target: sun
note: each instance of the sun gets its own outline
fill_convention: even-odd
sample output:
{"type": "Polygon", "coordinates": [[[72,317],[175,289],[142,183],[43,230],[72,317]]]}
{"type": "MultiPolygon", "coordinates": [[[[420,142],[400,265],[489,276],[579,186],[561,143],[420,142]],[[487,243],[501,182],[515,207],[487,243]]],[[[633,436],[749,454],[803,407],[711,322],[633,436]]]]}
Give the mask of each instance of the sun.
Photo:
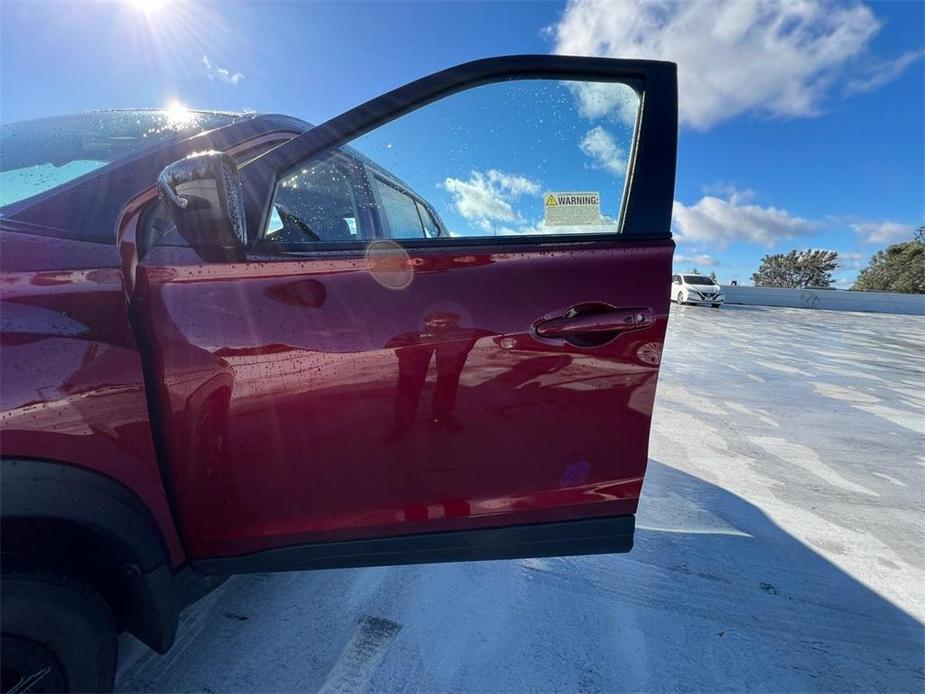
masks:
{"type": "Polygon", "coordinates": [[[170,2],[170,0],[126,0],[127,4],[144,14],[145,16],[150,17],[158,13],[166,7],[170,2]]]}
{"type": "Polygon", "coordinates": [[[196,118],[196,113],[187,108],[186,106],[178,101],[170,101],[163,109],[170,125],[175,127],[188,124],[196,118]]]}

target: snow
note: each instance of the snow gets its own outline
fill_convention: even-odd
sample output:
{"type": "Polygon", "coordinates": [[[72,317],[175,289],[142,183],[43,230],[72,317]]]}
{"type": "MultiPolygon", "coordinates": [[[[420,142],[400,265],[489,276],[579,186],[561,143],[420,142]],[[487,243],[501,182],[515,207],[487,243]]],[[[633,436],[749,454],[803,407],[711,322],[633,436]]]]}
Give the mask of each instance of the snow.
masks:
{"type": "Polygon", "coordinates": [[[656,407],[650,456],[634,551],[625,555],[412,566],[235,577],[183,615],[177,644],[167,656],[158,656],[127,635],[122,638],[118,691],[740,691],[925,690],[925,420],[924,321],[921,317],[729,306],[720,309],[673,306],[656,407]]]}

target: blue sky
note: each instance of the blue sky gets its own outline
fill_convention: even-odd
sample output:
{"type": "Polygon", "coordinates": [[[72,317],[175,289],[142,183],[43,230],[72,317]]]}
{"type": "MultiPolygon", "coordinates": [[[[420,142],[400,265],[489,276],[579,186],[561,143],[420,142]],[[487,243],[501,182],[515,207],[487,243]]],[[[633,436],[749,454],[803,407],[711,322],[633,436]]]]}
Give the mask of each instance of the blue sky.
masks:
{"type": "Polygon", "coordinates": [[[271,3],[134,2],[50,3],[5,0],[0,6],[0,122],[100,108],[163,105],[177,101],[192,107],[289,113],[317,123],[390,88],[455,63],[496,54],[557,52],[674,59],[680,64],[682,120],[674,224],[678,246],[678,269],[714,270],[721,280],[748,281],[762,254],[797,248],[834,248],[844,256],[836,277],[846,286],[871,253],[889,243],[903,240],[925,221],[925,3],[833,3],[810,1],[785,9],[773,2],[649,3],[271,3]]]}
{"type": "Polygon", "coordinates": [[[621,83],[595,84],[597,91],[584,92],[584,83],[528,80],[496,83],[458,93],[429,105],[381,127],[355,141],[352,146],[395,175],[433,204],[451,233],[462,235],[589,232],[615,232],[624,193],[626,173],[639,99],[635,91],[621,83]],[[545,200],[550,192],[598,192],[602,224],[558,225],[554,228],[545,226],[545,200]],[[582,112],[582,95],[600,107],[597,113],[582,112]],[[626,106],[626,110],[609,108],[613,102],[626,106]]]}

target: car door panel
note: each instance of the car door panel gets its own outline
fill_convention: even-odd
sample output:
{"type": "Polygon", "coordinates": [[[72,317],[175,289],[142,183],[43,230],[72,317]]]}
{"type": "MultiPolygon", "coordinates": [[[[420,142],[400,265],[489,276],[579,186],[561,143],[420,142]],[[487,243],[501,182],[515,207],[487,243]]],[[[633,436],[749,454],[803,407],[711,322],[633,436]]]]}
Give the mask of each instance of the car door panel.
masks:
{"type": "MultiPolygon", "coordinates": [[[[267,570],[628,550],[646,463],[650,421],[667,318],[673,244],[668,231],[674,164],[673,66],[636,61],[619,64],[630,75],[662,82],[645,96],[653,111],[638,127],[633,185],[625,203],[624,234],[596,238],[496,239],[437,238],[274,249],[255,241],[244,262],[205,262],[190,248],[153,247],[140,265],[133,312],[144,346],[151,402],[163,459],[187,552],[207,570],[267,570]],[[618,329],[586,336],[541,336],[536,326],[609,312],[629,321],[618,329]]],[[[287,143],[242,170],[249,227],[264,228],[273,203],[271,188],[293,162],[343,144],[348,136],[417,102],[502,73],[503,63],[483,60],[480,68],[444,73],[389,94],[287,143]]],[[[542,58],[537,73],[580,66],[569,59],[542,58]]],[[[581,62],[601,74],[620,61],[581,62]]],[[[530,75],[530,62],[509,63],[530,75]]]]}
{"type": "Polygon", "coordinates": [[[400,293],[380,285],[368,264],[351,259],[298,260],[240,265],[177,265],[175,256],[161,274],[154,269],[160,255],[176,256],[181,249],[156,249],[146,261],[148,313],[154,326],[173,325],[169,339],[163,332],[157,365],[171,446],[170,459],[191,556],[239,554],[286,544],[634,513],[646,464],[647,437],[667,316],[666,283],[672,244],[661,242],[572,250],[445,251],[412,255],[414,281],[400,293]],[[593,298],[603,304],[637,306],[649,304],[659,295],[652,326],[626,332],[598,348],[588,349],[538,337],[530,328],[537,320],[593,298]]]}

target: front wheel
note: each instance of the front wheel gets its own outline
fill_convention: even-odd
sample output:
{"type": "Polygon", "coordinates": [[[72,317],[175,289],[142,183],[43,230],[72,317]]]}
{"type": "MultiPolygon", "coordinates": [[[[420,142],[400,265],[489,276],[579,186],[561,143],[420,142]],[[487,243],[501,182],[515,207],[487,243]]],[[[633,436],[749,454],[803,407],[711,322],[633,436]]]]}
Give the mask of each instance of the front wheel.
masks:
{"type": "Polygon", "coordinates": [[[2,673],[1,692],[109,692],[113,686],[117,651],[116,630],[111,612],[105,601],[91,588],[64,576],[23,573],[2,576],[3,609],[0,615],[0,669],[2,673]]]}

